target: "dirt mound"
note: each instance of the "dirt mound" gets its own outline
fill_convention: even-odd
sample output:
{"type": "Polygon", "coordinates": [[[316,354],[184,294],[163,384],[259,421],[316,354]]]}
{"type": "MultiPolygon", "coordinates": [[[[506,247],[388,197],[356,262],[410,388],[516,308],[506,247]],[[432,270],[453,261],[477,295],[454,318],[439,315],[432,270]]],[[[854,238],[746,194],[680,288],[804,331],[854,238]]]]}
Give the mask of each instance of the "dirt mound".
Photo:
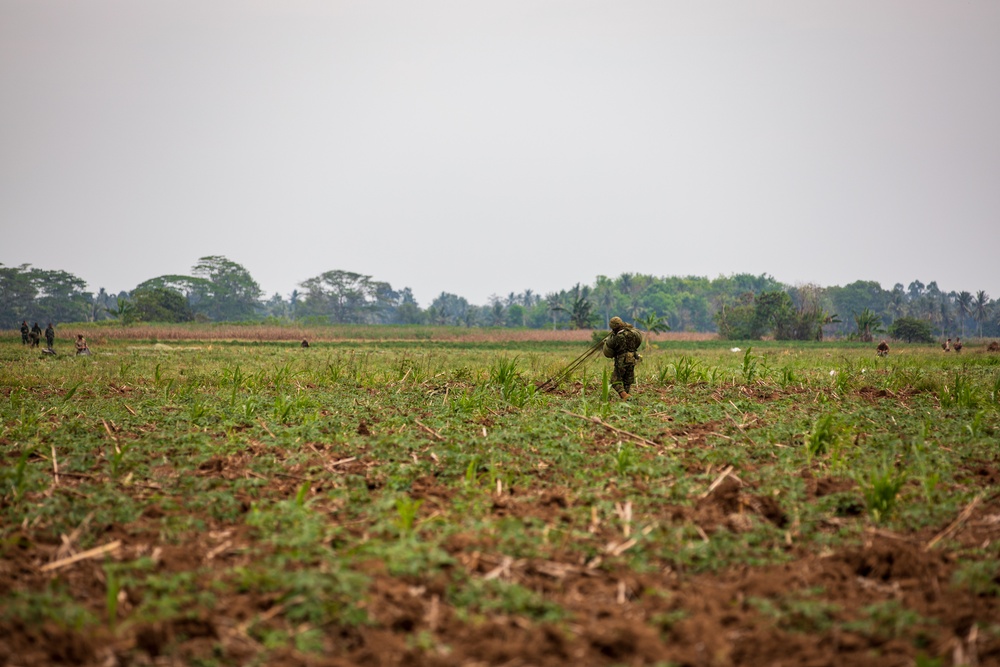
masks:
{"type": "Polygon", "coordinates": [[[671,508],[669,512],[672,518],[689,518],[704,530],[710,531],[722,526],[736,533],[746,532],[753,529],[753,517],[758,516],[780,528],[788,524],[788,517],[775,498],[769,496],[751,494],[749,489],[736,477],[731,475],[726,477],[709,493],[698,501],[693,511],[689,513],[680,508],[671,508]]]}
{"type": "Polygon", "coordinates": [[[51,622],[47,622],[39,626],[30,627],[20,622],[0,622],[0,664],[18,664],[29,665],[56,664],[79,665],[90,663],[96,658],[95,646],[106,637],[96,638],[93,633],[82,633],[66,628],[62,628],[51,622]]]}

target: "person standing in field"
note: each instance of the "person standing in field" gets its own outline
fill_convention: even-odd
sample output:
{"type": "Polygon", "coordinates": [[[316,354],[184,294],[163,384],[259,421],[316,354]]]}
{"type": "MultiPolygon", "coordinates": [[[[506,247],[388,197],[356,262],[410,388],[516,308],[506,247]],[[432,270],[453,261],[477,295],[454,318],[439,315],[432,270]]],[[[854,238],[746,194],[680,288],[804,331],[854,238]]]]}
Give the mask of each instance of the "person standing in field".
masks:
{"type": "Polygon", "coordinates": [[[889,352],[889,347],[886,341],[883,339],[877,347],[876,352],[877,356],[882,357],[887,357],[889,352]]]}
{"type": "Polygon", "coordinates": [[[22,340],[22,345],[27,345],[29,341],[29,337],[30,329],[25,319],[24,321],[23,319],[20,329],[22,340]]]}
{"type": "Polygon", "coordinates": [[[629,324],[625,323],[621,318],[616,316],[608,322],[612,333],[604,340],[603,353],[605,357],[614,359],[614,368],[611,378],[611,385],[618,393],[622,401],[630,398],[629,392],[635,381],[634,370],[636,364],[641,358],[637,352],[642,342],[642,335],[629,324]]]}
{"type": "Polygon", "coordinates": [[[42,330],[36,321],[32,327],[30,331],[30,341],[31,347],[38,347],[42,334],[42,330]]]}
{"type": "Polygon", "coordinates": [[[48,349],[53,349],[55,334],[53,324],[50,322],[44,332],[48,349]]]}

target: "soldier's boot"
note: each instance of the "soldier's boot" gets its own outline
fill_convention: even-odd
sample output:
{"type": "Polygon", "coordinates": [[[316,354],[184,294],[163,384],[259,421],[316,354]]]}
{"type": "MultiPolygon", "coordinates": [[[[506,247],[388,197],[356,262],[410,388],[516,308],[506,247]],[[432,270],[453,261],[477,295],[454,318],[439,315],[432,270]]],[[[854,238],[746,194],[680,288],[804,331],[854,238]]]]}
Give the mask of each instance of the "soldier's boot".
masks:
{"type": "Polygon", "coordinates": [[[632,396],[625,391],[620,389],[619,394],[619,395],[622,400],[627,400],[632,396]]]}

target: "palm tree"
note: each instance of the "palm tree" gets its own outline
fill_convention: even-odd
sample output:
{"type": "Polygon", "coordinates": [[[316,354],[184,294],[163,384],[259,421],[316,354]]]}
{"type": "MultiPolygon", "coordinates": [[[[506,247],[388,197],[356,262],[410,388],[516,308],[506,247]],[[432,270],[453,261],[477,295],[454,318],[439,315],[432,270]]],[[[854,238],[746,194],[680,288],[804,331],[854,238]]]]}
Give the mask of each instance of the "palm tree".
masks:
{"type": "MultiPolygon", "coordinates": [[[[636,318],[636,323],[650,334],[662,332],[670,330],[666,317],[661,317],[651,310],[645,317],[636,318]]],[[[650,345],[649,336],[645,336],[645,340],[647,349],[650,345]]]]}
{"type": "Polygon", "coordinates": [[[965,337],[965,332],[964,327],[966,319],[973,313],[973,296],[967,291],[962,291],[956,295],[955,302],[959,315],[961,326],[961,336],[965,337]]]}
{"type": "Polygon", "coordinates": [[[903,316],[905,312],[906,295],[902,288],[902,285],[898,285],[899,289],[894,288],[889,297],[889,307],[894,319],[903,316]]]}
{"type": "Polygon", "coordinates": [[[589,286],[582,286],[578,282],[574,287],[570,297],[570,307],[566,308],[560,305],[554,309],[568,313],[575,327],[579,329],[590,328],[593,317],[592,305],[588,298],[590,289],[589,286]]]}
{"type": "Polygon", "coordinates": [[[616,301],[616,297],[613,282],[605,276],[599,275],[596,280],[596,285],[594,291],[598,306],[603,313],[605,323],[611,318],[610,312],[616,301]]]}
{"type": "Polygon", "coordinates": [[[939,308],[941,327],[942,336],[946,335],[946,332],[950,331],[953,323],[950,305],[946,298],[941,298],[940,301],[939,308]]]}
{"type": "Polygon", "coordinates": [[[982,338],[982,328],[983,322],[987,320],[989,316],[989,312],[988,308],[989,298],[984,290],[980,290],[976,294],[972,307],[973,316],[975,320],[979,325],[979,337],[982,338]]]}
{"type": "Polygon", "coordinates": [[[557,314],[565,310],[560,301],[560,295],[552,293],[545,297],[547,309],[551,317],[552,325],[552,329],[555,330],[557,326],[557,314]]]}
{"type": "Polygon", "coordinates": [[[881,332],[881,319],[877,314],[866,307],[860,314],[855,314],[854,317],[858,330],[859,337],[862,342],[872,342],[874,334],[881,332]]]}

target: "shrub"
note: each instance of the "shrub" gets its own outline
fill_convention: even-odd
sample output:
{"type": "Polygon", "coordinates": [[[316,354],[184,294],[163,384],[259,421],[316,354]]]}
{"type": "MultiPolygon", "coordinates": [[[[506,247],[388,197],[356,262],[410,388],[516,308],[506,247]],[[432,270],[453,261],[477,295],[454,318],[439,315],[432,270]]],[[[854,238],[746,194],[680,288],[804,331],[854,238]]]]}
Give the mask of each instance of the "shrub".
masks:
{"type": "Polygon", "coordinates": [[[934,339],[930,324],[926,321],[915,318],[902,317],[895,320],[890,326],[888,330],[889,335],[896,339],[911,343],[933,343],[934,339]]]}

